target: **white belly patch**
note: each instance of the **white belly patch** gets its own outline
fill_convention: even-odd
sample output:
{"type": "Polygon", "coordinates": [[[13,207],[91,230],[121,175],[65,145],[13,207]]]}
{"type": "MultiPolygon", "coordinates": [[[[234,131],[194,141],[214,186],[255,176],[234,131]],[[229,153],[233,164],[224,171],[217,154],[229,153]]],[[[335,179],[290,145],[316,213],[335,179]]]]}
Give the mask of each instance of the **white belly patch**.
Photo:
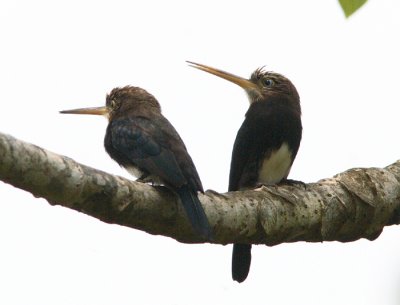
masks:
{"type": "Polygon", "coordinates": [[[258,179],[260,184],[274,184],[280,182],[284,178],[288,176],[291,166],[292,153],[290,151],[287,143],[283,143],[279,149],[271,153],[270,157],[266,160],[264,160],[261,166],[258,179]]]}
{"type": "Polygon", "coordinates": [[[138,169],[137,167],[132,166],[128,166],[124,168],[132,175],[137,178],[140,178],[142,176],[143,172],[138,169]]]}

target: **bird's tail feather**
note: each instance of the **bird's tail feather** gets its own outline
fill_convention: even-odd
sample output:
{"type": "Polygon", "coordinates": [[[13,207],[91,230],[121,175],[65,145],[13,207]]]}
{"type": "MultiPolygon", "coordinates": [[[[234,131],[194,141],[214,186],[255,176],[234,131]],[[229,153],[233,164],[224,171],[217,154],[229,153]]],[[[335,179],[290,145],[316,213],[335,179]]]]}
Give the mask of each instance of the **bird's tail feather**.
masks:
{"type": "Polygon", "coordinates": [[[201,204],[196,193],[191,190],[186,184],[177,190],[177,192],[181,200],[186,213],[189,219],[194,230],[200,235],[207,240],[212,240],[213,236],[207,217],[201,204]]]}
{"type": "Polygon", "coordinates": [[[244,281],[247,277],[250,269],[251,259],[251,244],[233,244],[232,261],[232,279],[240,283],[244,281]]]}

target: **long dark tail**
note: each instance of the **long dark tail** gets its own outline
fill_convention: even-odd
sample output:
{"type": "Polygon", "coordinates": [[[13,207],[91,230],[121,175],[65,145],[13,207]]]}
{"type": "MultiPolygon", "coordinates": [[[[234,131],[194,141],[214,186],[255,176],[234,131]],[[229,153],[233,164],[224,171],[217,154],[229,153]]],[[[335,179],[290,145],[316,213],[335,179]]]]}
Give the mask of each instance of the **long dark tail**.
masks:
{"type": "Polygon", "coordinates": [[[177,192],[181,200],[186,213],[189,219],[194,230],[202,237],[207,240],[213,240],[213,235],[207,217],[201,204],[196,193],[191,190],[186,184],[177,190],[177,192]]]}
{"type": "Polygon", "coordinates": [[[250,269],[251,259],[251,244],[233,244],[232,261],[232,279],[240,283],[244,281],[247,277],[250,269]]]}

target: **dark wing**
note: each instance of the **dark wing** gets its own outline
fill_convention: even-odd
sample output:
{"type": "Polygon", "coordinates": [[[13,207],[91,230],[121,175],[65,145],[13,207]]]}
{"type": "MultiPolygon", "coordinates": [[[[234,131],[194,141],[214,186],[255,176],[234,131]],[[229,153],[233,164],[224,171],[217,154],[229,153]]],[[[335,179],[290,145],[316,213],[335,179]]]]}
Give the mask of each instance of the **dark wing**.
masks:
{"type": "Polygon", "coordinates": [[[207,240],[212,239],[212,232],[205,213],[197,196],[197,191],[203,191],[199,176],[183,142],[172,125],[165,118],[161,117],[151,120],[141,117],[131,117],[133,118],[120,119],[112,121],[108,126],[105,141],[105,147],[110,156],[123,166],[128,167],[133,164],[142,171],[148,174],[157,176],[178,194],[185,210],[193,227],[197,233],[207,240]]]}
{"type": "Polygon", "coordinates": [[[254,187],[257,183],[260,164],[268,150],[273,148],[274,138],[274,133],[271,127],[272,127],[269,108],[267,104],[263,106],[262,102],[258,102],[251,105],[247,113],[244,121],[237,134],[232,153],[229,183],[229,191],[235,191],[243,188],[254,187]]]}
{"type": "Polygon", "coordinates": [[[110,122],[108,127],[105,142],[106,149],[110,156],[123,166],[128,168],[132,163],[142,171],[148,174],[158,176],[167,184],[174,187],[179,187],[187,183],[187,181],[181,169],[173,150],[170,150],[170,142],[176,141],[176,139],[166,139],[162,126],[158,126],[153,122],[145,118],[139,117],[119,119],[110,122]]]}
{"type": "MultiPolygon", "coordinates": [[[[251,170],[245,170],[249,163],[255,165],[255,162],[250,162],[253,157],[254,160],[254,156],[252,152],[254,150],[252,147],[253,143],[253,139],[254,134],[252,134],[251,127],[245,120],[239,130],[236,137],[232,152],[229,180],[229,186],[228,191],[234,191],[238,190],[243,186],[241,182],[244,171],[248,176],[254,174],[256,176],[257,169],[251,170]]],[[[246,180],[253,180],[249,176],[246,180]]]]}
{"type": "Polygon", "coordinates": [[[169,148],[174,154],[181,170],[188,183],[189,189],[196,193],[197,191],[204,192],[202,184],[196,168],[189,154],[183,141],[175,129],[169,121],[164,117],[159,118],[159,125],[163,130],[165,138],[172,139],[169,142],[169,148]]]}

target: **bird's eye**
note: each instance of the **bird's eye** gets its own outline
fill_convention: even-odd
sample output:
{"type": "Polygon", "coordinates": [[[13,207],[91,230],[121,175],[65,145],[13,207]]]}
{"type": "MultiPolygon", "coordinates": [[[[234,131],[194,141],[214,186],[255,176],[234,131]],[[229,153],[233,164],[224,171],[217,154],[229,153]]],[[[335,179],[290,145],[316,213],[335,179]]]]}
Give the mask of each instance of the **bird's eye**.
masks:
{"type": "Polygon", "coordinates": [[[264,80],[263,78],[263,84],[268,87],[273,86],[274,82],[273,80],[269,78],[265,78],[264,80]]]}
{"type": "Polygon", "coordinates": [[[117,108],[117,104],[118,105],[116,101],[117,100],[112,99],[114,100],[111,100],[111,104],[110,102],[111,108],[117,108]]]}

